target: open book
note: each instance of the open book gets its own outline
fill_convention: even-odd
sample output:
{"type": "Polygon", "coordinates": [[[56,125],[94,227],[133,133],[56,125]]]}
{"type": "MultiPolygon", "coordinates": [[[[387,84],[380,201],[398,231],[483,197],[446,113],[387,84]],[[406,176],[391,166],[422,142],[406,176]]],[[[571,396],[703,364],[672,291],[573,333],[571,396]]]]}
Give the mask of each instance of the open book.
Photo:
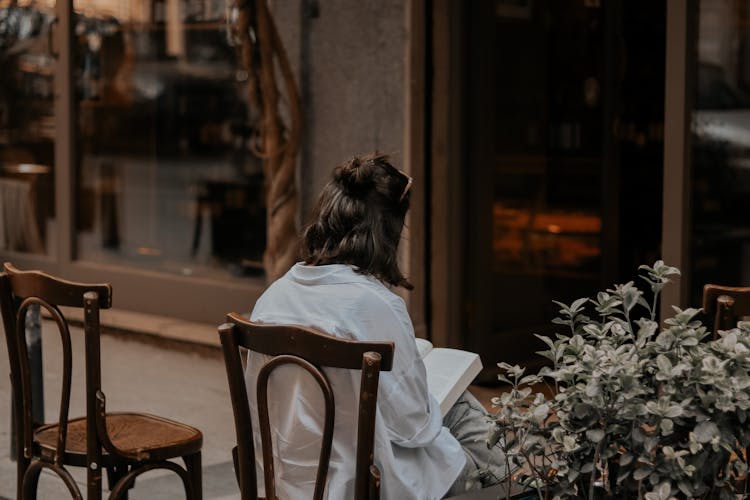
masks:
{"type": "Polygon", "coordinates": [[[440,405],[443,417],[480,372],[482,368],[481,360],[478,354],[462,350],[447,348],[434,348],[430,342],[424,339],[416,338],[417,349],[425,365],[427,377],[428,389],[440,405]]]}

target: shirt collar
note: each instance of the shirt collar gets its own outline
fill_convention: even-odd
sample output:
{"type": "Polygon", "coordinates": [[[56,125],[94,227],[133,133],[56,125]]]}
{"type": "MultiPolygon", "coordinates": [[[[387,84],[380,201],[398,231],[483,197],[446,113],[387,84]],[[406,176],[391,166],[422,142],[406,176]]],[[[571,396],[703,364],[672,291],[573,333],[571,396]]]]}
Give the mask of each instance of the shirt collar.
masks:
{"type": "Polygon", "coordinates": [[[365,282],[376,279],[372,277],[355,272],[356,267],[348,264],[333,264],[313,266],[314,265],[308,265],[303,262],[298,262],[288,271],[287,276],[292,280],[306,285],[325,284],[358,283],[365,282]]]}

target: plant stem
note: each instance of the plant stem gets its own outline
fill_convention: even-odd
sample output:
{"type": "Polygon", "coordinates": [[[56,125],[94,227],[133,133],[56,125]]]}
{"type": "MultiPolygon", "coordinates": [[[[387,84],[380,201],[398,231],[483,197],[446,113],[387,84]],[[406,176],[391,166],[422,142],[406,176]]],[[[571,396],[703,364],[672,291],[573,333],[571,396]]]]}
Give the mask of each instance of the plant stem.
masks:
{"type": "Polygon", "coordinates": [[[512,473],[511,468],[510,461],[508,457],[507,448],[504,451],[504,458],[507,470],[506,479],[507,488],[506,489],[506,500],[510,500],[510,494],[512,482],[512,473]]]}
{"type": "Polygon", "coordinates": [[[657,309],[658,299],[661,289],[662,288],[657,288],[657,289],[654,293],[654,294],[651,311],[651,320],[654,321],[655,319],[657,309]]]}
{"type": "Polygon", "coordinates": [[[597,443],[593,460],[593,468],[590,475],[589,490],[588,496],[589,500],[593,500],[594,496],[594,488],[595,480],[597,469],[596,465],[599,459],[599,458],[604,440],[604,438],[597,443]]]}
{"type": "MultiPolygon", "coordinates": [[[[530,470],[533,474],[535,476],[541,480],[544,478],[544,469],[540,470],[534,466],[533,462],[527,454],[523,454],[524,459],[529,466],[530,470]]],[[[542,498],[541,490],[539,484],[540,481],[535,481],[535,487],[537,491],[537,494],[540,499],[542,498]]],[[[546,477],[544,480],[546,481],[546,477]]]]}

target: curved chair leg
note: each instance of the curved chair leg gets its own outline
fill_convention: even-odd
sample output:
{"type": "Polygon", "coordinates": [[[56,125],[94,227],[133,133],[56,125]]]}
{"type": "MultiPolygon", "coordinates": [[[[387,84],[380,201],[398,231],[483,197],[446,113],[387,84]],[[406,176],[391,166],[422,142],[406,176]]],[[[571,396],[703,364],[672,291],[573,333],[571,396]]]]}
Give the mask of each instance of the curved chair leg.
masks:
{"type": "Polygon", "coordinates": [[[27,466],[21,481],[21,494],[19,495],[19,499],[28,500],[36,500],[39,477],[43,467],[41,462],[36,461],[27,466]]]}
{"type": "Polygon", "coordinates": [[[24,457],[22,453],[17,453],[17,488],[16,499],[23,499],[23,486],[24,478],[30,464],[30,460],[24,457]]]}
{"type": "Polygon", "coordinates": [[[173,471],[179,476],[183,483],[187,499],[193,499],[193,485],[187,471],[178,465],[172,462],[165,461],[161,462],[150,463],[133,469],[122,477],[115,485],[112,489],[109,496],[109,500],[123,500],[128,491],[134,482],[137,476],[148,471],[159,469],[165,469],[173,471]]]}
{"type": "Polygon", "coordinates": [[[236,481],[238,486],[241,486],[240,475],[239,459],[238,452],[238,446],[233,446],[232,451],[233,463],[236,481]]]}
{"type": "MultiPolygon", "coordinates": [[[[127,465],[120,465],[116,466],[107,467],[107,471],[108,485],[110,492],[117,483],[124,475],[128,473],[129,469],[127,465]]],[[[128,500],[128,493],[127,491],[122,495],[121,500],[128,500]]],[[[128,489],[132,489],[134,487],[135,479],[128,489]]]]}
{"type": "Polygon", "coordinates": [[[74,500],[83,500],[82,495],[70,473],[64,468],[58,465],[35,460],[27,468],[23,478],[22,495],[22,500],[36,500],[39,477],[42,469],[46,468],[53,471],[65,484],[74,500]]]}
{"type": "Polygon", "coordinates": [[[183,457],[188,475],[190,478],[193,488],[192,495],[188,500],[202,500],[202,475],[201,456],[201,452],[199,452],[189,455],[183,457]]]}

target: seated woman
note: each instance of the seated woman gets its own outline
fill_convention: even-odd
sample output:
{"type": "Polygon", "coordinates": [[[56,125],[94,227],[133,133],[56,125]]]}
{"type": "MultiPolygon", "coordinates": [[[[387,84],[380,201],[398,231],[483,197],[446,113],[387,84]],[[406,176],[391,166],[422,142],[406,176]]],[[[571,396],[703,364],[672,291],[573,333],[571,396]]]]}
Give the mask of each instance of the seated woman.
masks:
{"type": "MultiPolygon", "coordinates": [[[[374,461],[382,473],[381,496],[389,500],[438,499],[465,491],[470,478],[476,477],[475,487],[492,485],[504,476],[503,457],[485,445],[488,424],[484,409],[467,391],[443,419],[436,400],[428,392],[424,365],[417,352],[412,324],[403,299],[391,291],[391,287],[413,288],[397,265],[397,251],[410,198],[411,178],[391,165],[384,156],[373,155],[350,160],[334,170],[332,179],[324,188],[301,240],[302,261],[265,291],[254,307],[250,320],[266,323],[295,324],[312,327],[346,339],[395,342],[395,353],[392,371],[381,373],[377,404],[374,461]]],[[[308,499],[312,496],[322,433],[323,407],[319,387],[305,371],[292,365],[280,367],[270,379],[269,393],[286,396],[271,398],[270,413],[276,465],[278,498],[308,499]]],[[[353,499],[359,378],[357,370],[326,370],[336,398],[335,427],[326,494],[329,499],[353,499]]],[[[265,357],[250,352],[246,372],[252,414],[257,415],[255,392],[257,374],[265,357]]],[[[260,447],[256,447],[257,463],[262,464],[260,447]]],[[[253,421],[253,429],[259,430],[258,421],[253,421]]]]}

